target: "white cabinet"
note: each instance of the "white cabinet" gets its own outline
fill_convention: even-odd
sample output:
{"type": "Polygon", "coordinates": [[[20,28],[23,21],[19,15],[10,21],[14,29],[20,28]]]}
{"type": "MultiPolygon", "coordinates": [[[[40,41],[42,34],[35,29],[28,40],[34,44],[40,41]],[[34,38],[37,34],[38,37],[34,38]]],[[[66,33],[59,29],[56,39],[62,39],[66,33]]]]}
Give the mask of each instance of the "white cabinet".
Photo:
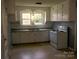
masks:
{"type": "Polygon", "coordinates": [[[48,31],[14,31],[12,34],[12,38],[13,44],[22,43],[26,43],[39,42],[49,41],[48,35],[48,31]]]}
{"type": "Polygon", "coordinates": [[[20,31],[21,38],[20,39],[19,43],[27,43],[34,42],[34,38],[33,40],[34,36],[32,32],[24,31],[20,31]]]}
{"type": "Polygon", "coordinates": [[[62,4],[62,8],[63,16],[62,14],[63,18],[63,21],[69,21],[69,2],[68,1],[64,1],[62,4]]]}
{"type": "Polygon", "coordinates": [[[63,21],[63,12],[62,7],[62,3],[60,4],[58,4],[58,15],[57,13],[58,17],[58,21],[63,21]]]}
{"type": "Polygon", "coordinates": [[[39,31],[37,32],[33,32],[34,37],[33,35],[35,42],[38,42],[49,41],[48,38],[48,31],[39,31]]]}
{"type": "Polygon", "coordinates": [[[57,21],[57,5],[56,5],[52,7],[51,8],[51,15],[50,13],[51,17],[51,21],[57,21]]]}
{"type": "Polygon", "coordinates": [[[56,21],[57,19],[57,5],[55,5],[53,9],[53,21],[56,21]]]}
{"type": "Polygon", "coordinates": [[[59,3],[55,5],[51,8],[51,21],[63,21],[63,8],[62,3],[59,3]]]}
{"type": "Polygon", "coordinates": [[[77,0],[65,0],[60,2],[59,2],[52,6],[51,9],[51,21],[76,21],[77,15],[76,1],[77,0]]]}

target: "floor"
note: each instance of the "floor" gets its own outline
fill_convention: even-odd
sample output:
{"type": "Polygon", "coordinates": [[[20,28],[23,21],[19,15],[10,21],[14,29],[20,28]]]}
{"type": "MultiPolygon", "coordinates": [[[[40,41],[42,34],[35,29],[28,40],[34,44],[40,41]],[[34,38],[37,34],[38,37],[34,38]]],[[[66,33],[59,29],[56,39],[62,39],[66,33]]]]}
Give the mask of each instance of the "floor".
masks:
{"type": "Polygon", "coordinates": [[[11,59],[77,59],[75,58],[74,58],[74,54],[71,52],[61,51],[56,49],[49,44],[45,44],[47,43],[43,44],[32,44],[28,45],[16,46],[11,49],[10,58],[11,59]]]}

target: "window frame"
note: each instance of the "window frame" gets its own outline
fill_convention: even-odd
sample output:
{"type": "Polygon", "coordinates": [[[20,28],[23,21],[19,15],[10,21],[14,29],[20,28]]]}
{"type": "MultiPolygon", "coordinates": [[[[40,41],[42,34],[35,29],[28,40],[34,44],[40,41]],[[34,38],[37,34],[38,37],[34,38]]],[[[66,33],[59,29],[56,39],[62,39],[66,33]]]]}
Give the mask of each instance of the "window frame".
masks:
{"type": "MultiPolygon", "coordinates": [[[[32,24],[32,22],[31,15],[32,11],[33,10],[29,9],[28,10],[30,10],[30,25],[23,25],[22,22],[23,21],[22,17],[22,13],[26,13],[26,11],[27,9],[25,9],[24,11],[23,9],[21,13],[20,11],[20,24],[23,26],[40,26],[38,25],[32,24]]],[[[43,12],[45,17],[44,16],[43,24],[39,24],[41,25],[45,25],[46,21],[46,11],[44,10],[39,10],[42,11],[43,12]]],[[[36,9],[38,10],[40,9],[36,9]]]]}

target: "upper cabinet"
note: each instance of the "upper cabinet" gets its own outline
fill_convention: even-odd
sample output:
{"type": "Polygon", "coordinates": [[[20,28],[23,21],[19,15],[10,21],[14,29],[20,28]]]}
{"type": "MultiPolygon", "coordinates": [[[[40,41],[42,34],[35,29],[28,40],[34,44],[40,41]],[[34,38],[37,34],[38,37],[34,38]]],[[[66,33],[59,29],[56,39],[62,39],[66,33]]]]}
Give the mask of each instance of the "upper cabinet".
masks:
{"type": "Polygon", "coordinates": [[[56,4],[51,7],[51,21],[76,21],[76,10],[77,12],[76,7],[76,0],[71,1],[73,0],[64,0],[64,1],[56,3],[56,4]],[[55,9],[56,9],[56,10],[55,11],[55,9]]]}
{"type": "Polygon", "coordinates": [[[68,1],[64,1],[63,3],[62,1],[62,18],[63,16],[62,20],[65,21],[69,21],[69,2],[68,1]]]}
{"type": "Polygon", "coordinates": [[[55,5],[55,6],[51,8],[51,19],[52,21],[56,21],[57,19],[57,5],[55,5]],[[53,11],[52,12],[52,10],[53,10],[53,11]],[[52,18],[53,18],[53,19],[52,20],[52,18]]]}
{"type": "Polygon", "coordinates": [[[62,6],[63,8],[62,3],[60,3],[59,5],[58,3],[57,15],[58,22],[59,21],[63,21],[63,16],[62,18],[63,14],[63,10],[62,6]]]}

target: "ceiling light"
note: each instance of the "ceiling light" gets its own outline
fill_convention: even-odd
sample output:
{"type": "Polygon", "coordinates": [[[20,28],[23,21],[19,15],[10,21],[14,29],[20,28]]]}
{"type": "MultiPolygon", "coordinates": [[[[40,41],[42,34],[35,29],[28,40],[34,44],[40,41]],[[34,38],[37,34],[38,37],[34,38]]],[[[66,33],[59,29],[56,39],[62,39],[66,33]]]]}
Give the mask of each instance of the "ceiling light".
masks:
{"type": "Polygon", "coordinates": [[[41,2],[36,2],[35,4],[41,5],[43,3],[41,2]]]}

